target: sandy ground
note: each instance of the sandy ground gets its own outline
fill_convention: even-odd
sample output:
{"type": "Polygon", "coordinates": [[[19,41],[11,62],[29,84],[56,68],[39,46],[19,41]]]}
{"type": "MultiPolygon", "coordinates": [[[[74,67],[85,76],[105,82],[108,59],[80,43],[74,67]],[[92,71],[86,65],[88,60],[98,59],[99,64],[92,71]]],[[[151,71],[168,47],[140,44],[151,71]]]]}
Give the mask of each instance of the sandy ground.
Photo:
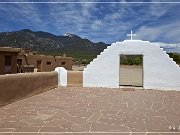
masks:
{"type": "Polygon", "coordinates": [[[72,68],[73,71],[83,71],[86,66],[81,66],[73,65],[72,68]]]}
{"type": "Polygon", "coordinates": [[[131,66],[121,65],[120,68],[120,85],[126,85],[139,86],[143,86],[143,70],[142,66],[131,66]]]}
{"type": "Polygon", "coordinates": [[[0,108],[0,134],[5,135],[23,135],[28,133],[28,135],[74,135],[138,135],[180,135],[180,92],[176,91],[139,90],[129,91],[128,90],[116,89],[94,88],[60,87],[38,95],[16,102],[0,108]],[[175,128],[175,130],[168,129],[170,126],[175,128]]]}

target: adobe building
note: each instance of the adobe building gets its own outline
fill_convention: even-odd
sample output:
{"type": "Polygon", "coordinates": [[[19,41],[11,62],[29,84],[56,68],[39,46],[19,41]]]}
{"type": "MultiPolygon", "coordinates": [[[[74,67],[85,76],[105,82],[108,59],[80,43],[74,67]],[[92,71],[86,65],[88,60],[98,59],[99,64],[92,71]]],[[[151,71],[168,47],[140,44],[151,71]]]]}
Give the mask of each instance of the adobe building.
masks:
{"type": "Polygon", "coordinates": [[[20,72],[34,72],[34,69],[37,69],[37,72],[45,72],[52,71],[57,67],[63,67],[68,70],[72,70],[73,60],[73,58],[71,57],[66,57],[66,55],[60,56],[54,56],[38,54],[38,52],[29,50],[29,49],[12,48],[8,47],[0,47],[0,74],[8,74],[20,72]]]}
{"type": "Polygon", "coordinates": [[[0,74],[16,73],[17,73],[17,58],[18,52],[19,54],[21,50],[18,48],[2,47],[0,49],[0,74]]]}
{"type": "Polygon", "coordinates": [[[73,58],[71,57],[66,57],[65,55],[63,56],[54,56],[38,54],[37,52],[27,52],[27,50],[22,50],[21,53],[18,54],[17,59],[17,64],[20,65],[24,65],[33,66],[38,69],[36,70],[39,72],[43,72],[52,71],[57,67],[63,67],[68,70],[72,70],[73,58]]]}

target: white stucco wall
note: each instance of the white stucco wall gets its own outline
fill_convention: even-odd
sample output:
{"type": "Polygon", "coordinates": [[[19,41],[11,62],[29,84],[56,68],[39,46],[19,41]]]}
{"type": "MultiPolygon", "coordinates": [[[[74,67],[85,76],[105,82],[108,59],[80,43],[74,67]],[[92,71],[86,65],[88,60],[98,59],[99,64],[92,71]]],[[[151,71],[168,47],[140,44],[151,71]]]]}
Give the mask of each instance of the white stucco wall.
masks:
{"type": "Polygon", "coordinates": [[[120,55],[123,54],[142,54],[143,56],[143,87],[146,89],[151,89],[174,90],[180,90],[180,69],[178,65],[162,50],[158,44],[147,42],[149,41],[133,40],[126,40],[123,42],[118,42],[114,43],[106,49],[95,59],[84,69],[83,76],[83,86],[86,87],[103,87],[118,88],[120,84],[119,83],[119,77],[120,59],[120,55]]]}
{"type": "Polygon", "coordinates": [[[59,67],[55,68],[55,71],[58,72],[58,86],[67,86],[67,70],[63,67],[59,67]]]}

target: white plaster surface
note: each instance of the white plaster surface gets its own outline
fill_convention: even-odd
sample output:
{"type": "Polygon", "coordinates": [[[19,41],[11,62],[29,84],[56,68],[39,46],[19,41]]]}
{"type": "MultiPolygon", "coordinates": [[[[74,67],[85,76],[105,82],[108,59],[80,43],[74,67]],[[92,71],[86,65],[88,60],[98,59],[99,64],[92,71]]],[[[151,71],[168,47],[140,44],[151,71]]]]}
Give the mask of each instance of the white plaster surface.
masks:
{"type": "Polygon", "coordinates": [[[119,83],[119,72],[121,72],[121,68],[119,71],[120,65],[120,55],[123,54],[142,54],[143,56],[143,88],[148,89],[172,90],[180,90],[180,67],[170,58],[166,52],[161,49],[159,45],[154,43],[150,43],[149,41],[133,40],[124,40],[126,41],[113,43],[111,46],[109,46],[99,55],[84,69],[83,74],[83,86],[86,87],[103,87],[118,88],[120,84],[119,83]]]}
{"type": "Polygon", "coordinates": [[[55,71],[59,72],[58,73],[58,86],[67,86],[67,70],[63,67],[58,67],[54,69],[56,70],[55,71]]]}
{"type": "Polygon", "coordinates": [[[58,86],[60,86],[60,67],[56,67],[55,70],[57,73],[58,71],[58,86]]]}

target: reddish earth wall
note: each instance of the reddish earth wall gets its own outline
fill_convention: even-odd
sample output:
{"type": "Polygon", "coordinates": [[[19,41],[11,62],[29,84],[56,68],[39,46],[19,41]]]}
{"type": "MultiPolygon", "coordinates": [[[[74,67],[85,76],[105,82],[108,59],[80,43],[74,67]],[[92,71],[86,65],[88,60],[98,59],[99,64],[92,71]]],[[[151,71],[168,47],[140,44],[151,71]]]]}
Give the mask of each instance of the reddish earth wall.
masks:
{"type": "Polygon", "coordinates": [[[0,75],[0,106],[3,106],[7,104],[24,98],[27,97],[47,91],[58,86],[58,76],[57,72],[42,72],[40,73],[28,73],[14,74],[0,75]]]}
{"type": "Polygon", "coordinates": [[[63,57],[59,56],[53,57],[55,56],[38,55],[31,55],[25,56],[21,54],[20,56],[20,53],[17,57],[17,58],[22,60],[22,65],[34,65],[36,69],[37,67],[37,61],[41,61],[41,70],[39,71],[44,72],[54,71],[56,67],[63,67],[68,70],[72,70],[73,59],[70,57],[63,57]],[[50,62],[50,65],[47,65],[47,62],[50,62]],[[64,63],[64,65],[61,64],[64,63]],[[27,58],[27,62],[26,60],[27,58]]]}
{"type": "Polygon", "coordinates": [[[81,71],[68,71],[67,74],[67,86],[73,86],[82,87],[83,85],[83,72],[81,71]]]}

